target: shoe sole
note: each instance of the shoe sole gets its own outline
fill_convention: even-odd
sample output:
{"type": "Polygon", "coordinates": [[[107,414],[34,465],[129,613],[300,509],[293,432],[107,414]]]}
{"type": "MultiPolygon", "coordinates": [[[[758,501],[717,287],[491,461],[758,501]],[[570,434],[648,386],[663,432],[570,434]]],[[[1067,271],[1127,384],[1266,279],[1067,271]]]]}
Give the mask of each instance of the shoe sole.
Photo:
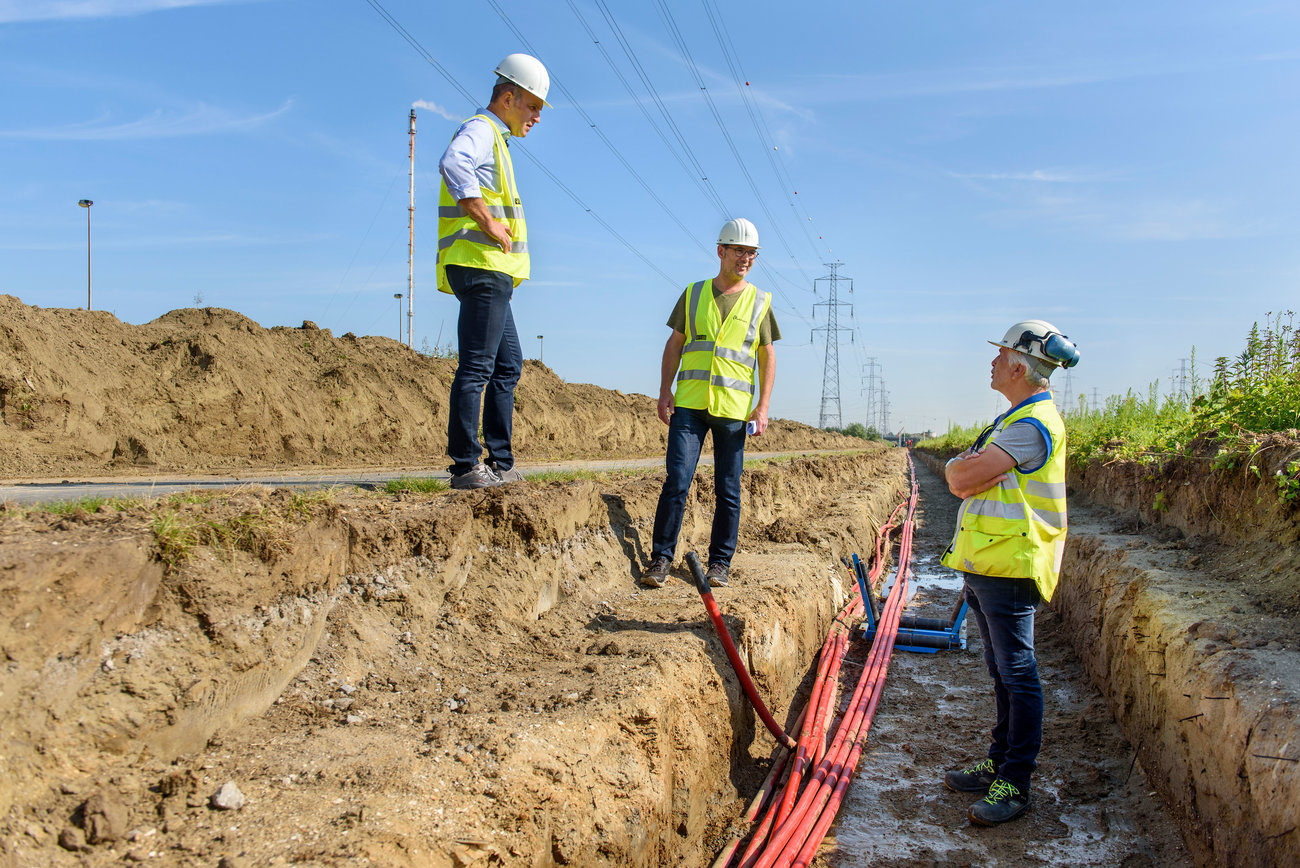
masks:
{"type": "Polygon", "coordinates": [[[666,577],[660,578],[649,576],[645,576],[640,579],[639,583],[642,587],[653,588],[661,588],[665,586],[666,582],[666,577]]]}
{"type": "Polygon", "coordinates": [[[998,826],[1016,819],[1028,811],[1032,804],[1032,800],[1029,800],[1020,810],[1004,819],[998,820],[989,820],[978,817],[974,812],[973,807],[968,812],[968,817],[971,822],[982,826],[989,827],[998,826]]]}
{"type": "Polygon", "coordinates": [[[944,783],[946,787],[953,792],[966,793],[987,793],[989,788],[992,784],[991,780],[988,784],[969,787],[963,787],[955,785],[945,777],[944,783]]]}

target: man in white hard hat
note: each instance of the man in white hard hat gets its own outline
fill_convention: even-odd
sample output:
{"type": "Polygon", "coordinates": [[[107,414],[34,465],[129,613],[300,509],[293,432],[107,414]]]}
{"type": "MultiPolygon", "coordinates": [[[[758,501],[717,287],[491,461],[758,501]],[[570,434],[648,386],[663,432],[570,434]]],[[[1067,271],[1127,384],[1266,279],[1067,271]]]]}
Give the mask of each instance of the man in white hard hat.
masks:
{"type": "Polygon", "coordinates": [[[686,500],[706,434],[712,433],[714,453],[715,505],[706,576],[712,586],[726,586],[738,535],[740,512],[740,483],[746,434],[760,435],[766,430],[775,366],[773,342],[781,336],[771,309],[771,295],[745,280],[759,253],[758,231],[748,219],[730,219],[719,233],[716,250],[721,264],[717,276],[686,287],[666,325],[673,329],[663,350],[657,415],[669,428],[666,462],[667,477],[657,505],[650,562],[640,579],[643,586],[659,588],[665,584],[674,556],[686,500]]]}
{"type": "Polygon", "coordinates": [[[511,443],[514,390],[522,369],[523,356],[510,305],[514,289],[531,275],[526,223],[507,144],[510,136],[524,137],[539,120],[549,88],[549,75],[539,60],[524,54],[511,54],[494,69],[498,77],[488,105],[459,126],[438,165],[442,177],[438,213],[437,287],[456,296],[460,304],[458,324],[458,366],[450,391],[448,437],[452,489],[485,488],[523,479],[515,466],[511,443]],[[481,405],[483,444],[477,438],[481,405]],[[481,461],[486,446],[488,463],[481,461]]]}
{"type": "Polygon", "coordinates": [[[951,790],[983,794],[968,810],[971,822],[993,826],[1019,817],[1030,805],[1030,782],[1042,741],[1043,698],[1034,653],[1034,614],[1039,603],[1049,601],[1057,584],[1066,534],[1066,433],[1047,385],[1052,371],[1077,364],[1079,353],[1070,339],[1044,320],[1029,320],[1014,324],[1000,341],[989,341],[1000,349],[992,364],[991,387],[1005,396],[1012,406],[983,432],[972,447],[949,461],[944,474],[952,494],[962,498],[955,535],[941,562],[965,574],[964,595],[980,631],[986,665],[994,682],[996,718],[986,758],[962,770],[947,772],[944,782],[951,790]]]}

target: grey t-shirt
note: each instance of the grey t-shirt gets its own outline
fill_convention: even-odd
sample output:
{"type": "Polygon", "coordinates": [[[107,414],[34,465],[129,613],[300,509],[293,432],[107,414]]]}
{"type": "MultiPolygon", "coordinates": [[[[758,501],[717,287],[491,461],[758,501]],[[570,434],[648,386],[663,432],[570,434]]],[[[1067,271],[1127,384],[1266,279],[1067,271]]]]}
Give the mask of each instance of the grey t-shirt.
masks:
{"type": "Polygon", "coordinates": [[[996,435],[991,442],[1003,450],[1015,460],[1017,469],[1024,473],[1032,472],[1041,468],[1048,458],[1048,445],[1042,432],[1037,426],[1027,421],[1023,420],[1012,423],[996,435]]]}

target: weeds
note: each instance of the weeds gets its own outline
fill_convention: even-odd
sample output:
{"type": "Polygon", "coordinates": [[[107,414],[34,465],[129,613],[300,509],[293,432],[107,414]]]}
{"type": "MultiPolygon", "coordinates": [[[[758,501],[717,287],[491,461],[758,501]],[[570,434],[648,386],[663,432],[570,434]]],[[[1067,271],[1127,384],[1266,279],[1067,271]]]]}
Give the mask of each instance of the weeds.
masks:
{"type": "Polygon", "coordinates": [[[437,493],[449,490],[450,486],[447,480],[429,477],[402,477],[387,481],[383,490],[389,494],[396,494],[404,492],[431,493],[437,493]]]}

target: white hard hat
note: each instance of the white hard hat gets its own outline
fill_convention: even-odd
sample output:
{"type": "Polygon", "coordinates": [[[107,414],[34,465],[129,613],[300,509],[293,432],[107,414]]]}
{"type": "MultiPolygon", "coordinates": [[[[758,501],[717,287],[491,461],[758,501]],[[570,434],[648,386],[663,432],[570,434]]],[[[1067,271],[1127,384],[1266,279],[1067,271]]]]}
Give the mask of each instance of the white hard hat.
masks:
{"type": "Polygon", "coordinates": [[[726,222],[719,233],[717,244],[722,245],[736,245],[760,249],[758,231],[752,222],[744,218],[734,218],[726,222]]]}
{"type": "Polygon", "coordinates": [[[1008,329],[1001,341],[988,341],[993,345],[1007,348],[1021,352],[1054,366],[1069,368],[1077,364],[1080,354],[1073,342],[1048,322],[1041,320],[1027,320],[1016,323],[1008,329]]]}
{"type": "Polygon", "coordinates": [[[499,77],[520,87],[541,99],[546,107],[551,107],[546,98],[549,88],[549,75],[544,65],[537,59],[527,54],[515,53],[507,56],[499,63],[494,71],[499,77]]]}

